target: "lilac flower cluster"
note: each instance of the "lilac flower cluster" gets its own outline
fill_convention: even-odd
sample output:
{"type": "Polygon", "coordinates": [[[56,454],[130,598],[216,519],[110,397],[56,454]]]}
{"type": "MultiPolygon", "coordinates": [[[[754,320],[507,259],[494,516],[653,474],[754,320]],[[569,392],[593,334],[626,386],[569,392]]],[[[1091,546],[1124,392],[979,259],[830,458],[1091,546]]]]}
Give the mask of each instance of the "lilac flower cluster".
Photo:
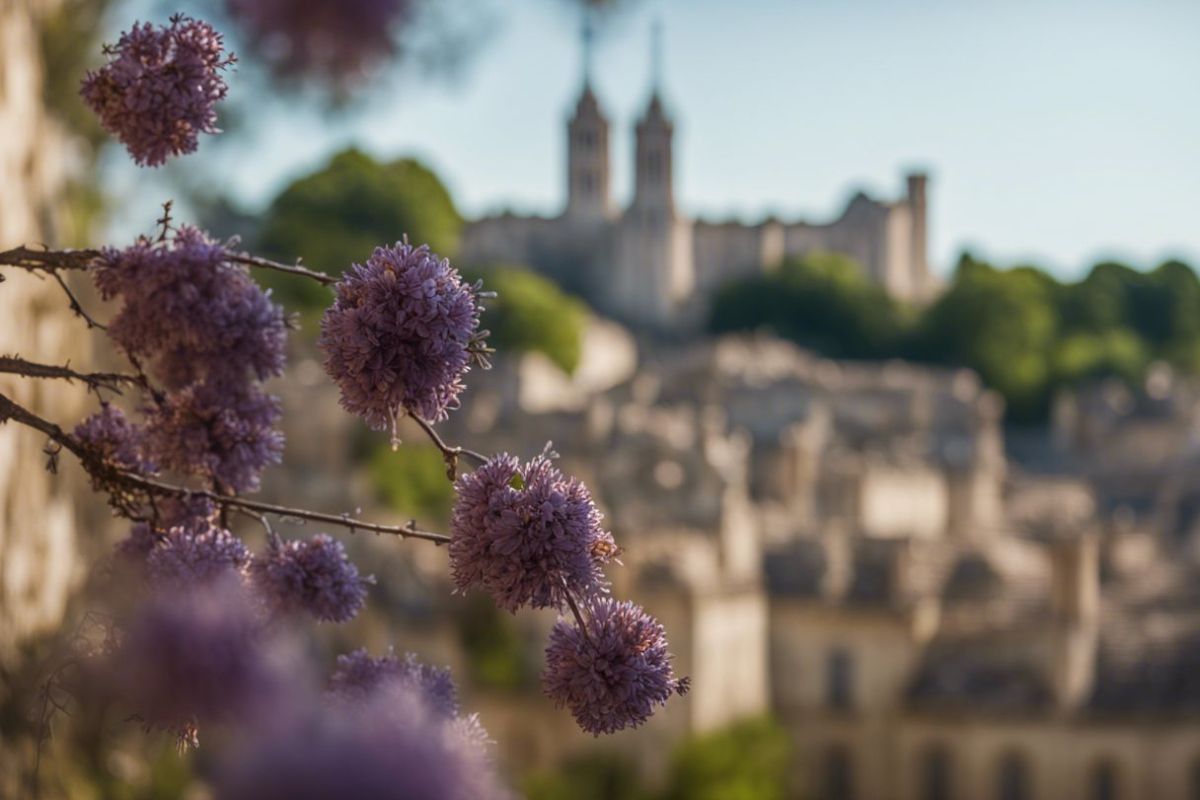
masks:
{"type": "Polygon", "coordinates": [[[325,369],[340,388],[342,406],[349,412],[363,417],[377,431],[393,425],[403,410],[432,422],[445,419],[449,410],[457,406],[463,378],[472,360],[471,347],[477,343],[480,308],[475,294],[448,262],[434,255],[427,246],[415,247],[399,242],[393,247],[377,248],[364,265],[353,265],[336,287],[336,300],[323,317],[319,344],[325,355],[325,369]]]}
{"type": "Polygon", "coordinates": [[[513,612],[523,606],[565,608],[567,593],[587,597],[608,591],[601,568],[619,553],[611,534],[601,526],[602,517],[585,486],[578,480],[564,476],[547,456],[540,456],[522,466],[515,457],[502,453],[471,473],[461,475],[456,483],[457,500],[453,509],[449,550],[454,583],[461,592],[476,586],[485,589],[500,607],[513,612]]]}
{"type": "Polygon", "coordinates": [[[250,563],[251,555],[244,543],[230,532],[204,519],[195,519],[172,527],[146,554],[146,567],[152,582],[164,586],[186,586],[200,584],[229,575],[243,573],[250,563]]]}
{"type": "Polygon", "coordinates": [[[140,473],[154,473],[158,467],[145,454],[145,434],[142,428],[129,420],[119,408],[105,402],[100,410],[77,425],[74,432],[76,438],[106,464],[119,469],[140,473]]]}
{"type": "Polygon", "coordinates": [[[283,311],[255,284],[244,268],[229,261],[225,247],[192,226],[182,226],[168,242],[143,238],[125,250],[105,249],[94,278],[102,297],[123,301],[108,327],[108,335],[135,363],[144,361],[168,391],[148,409],[144,446],[160,467],[205,478],[219,489],[241,492],[257,489],[263,468],[281,459],[283,437],[275,428],[280,415],[279,403],[260,389],[258,382],[283,373],[286,353],[286,322],[283,311]]]}
{"type": "Polygon", "coordinates": [[[223,800],[323,800],[330,797],[381,800],[500,800],[509,796],[500,785],[482,741],[486,736],[472,718],[447,719],[429,707],[417,690],[399,683],[390,683],[377,690],[369,703],[337,703],[286,715],[285,719],[264,727],[250,742],[234,754],[217,781],[216,795],[223,800]]]}
{"type": "Polygon", "coordinates": [[[337,82],[349,82],[394,53],[396,31],[413,16],[415,0],[341,0],[337,4],[324,0],[226,0],[226,7],[230,14],[244,29],[249,39],[271,64],[277,74],[286,78],[300,73],[330,78],[337,82]]]}
{"type": "Polygon", "coordinates": [[[281,461],[284,437],[275,427],[282,413],[278,399],[264,393],[255,386],[235,387],[211,383],[198,383],[168,394],[158,406],[148,410],[147,439],[160,462],[166,468],[207,478],[220,488],[240,492],[258,490],[263,469],[281,461]]]}
{"type": "Polygon", "coordinates": [[[220,72],[234,62],[234,56],[224,54],[222,36],[207,23],[177,14],[167,27],[156,27],[148,23],[136,24],[113,46],[105,46],[109,62],[98,70],[87,72],[80,91],[85,102],[98,116],[102,126],[122,142],[139,165],[160,166],[171,156],[196,151],[199,133],[217,133],[215,105],[226,96],[228,88],[220,72]]]}
{"type": "Polygon", "coordinates": [[[456,481],[457,499],[452,513],[450,553],[452,575],[457,589],[484,588],[500,608],[515,612],[520,606],[570,608],[575,620],[559,619],[551,633],[543,676],[544,691],[560,706],[567,706],[582,729],[597,735],[640,725],[675,693],[684,694],[687,680],[675,680],[662,626],[638,606],[610,598],[602,568],[620,553],[585,485],[562,474],[545,454],[522,466],[516,457],[502,453],[456,481]]]}
{"type": "Polygon", "coordinates": [[[182,225],[167,242],[141,238],[132,246],[122,249],[106,248],[94,273],[96,284],[104,300],[120,298],[122,305],[108,326],[109,337],[131,357],[150,361],[157,377],[169,388],[176,389],[201,381],[227,386],[245,383],[248,378],[262,380],[282,374],[286,359],[287,326],[283,310],[252,280],[245,268],[229,261],[226,245],[212,239],[195,226],[182,225]]]}
{"type": "Polygon", "coordinates": [[[352,618],[365,603],[367,586],[374,579],[360,577],[356,567],[348,558],[341,543],[324,534],[319,534],[306,541],[291,541],[273,548],[264,556],[255,560],[251,567],[255,584],[269,604],[278,612],[285,613],[304,610],[320,621],[344,622],[352,618]]]}
{"type": "Polygon", "coordinates": [[[560,619],[551,632],[543,680],[546,693],[560,707],[567,706],[582,729],[597,736],[640,725],[675,693],[685,694],[688,688],[687,678],[675,680],[663,627],[640,607],[632,603],[601,596],[583,603],[586,618],[583,627],[560,619]]]}
{"type": "Polygon", "coordinates": [[[430,709],[447,719],[456,716],[459,710],[456,688],[449,670],[423,664],[411,652],[402,659],[392,653],[378,658],[371,657],[365,648],[337,657],[337,668],[329,680],[328,690],[331,695],[346,702],[365,702],[385,685],[396,682],[418,692],[430,709]]]}

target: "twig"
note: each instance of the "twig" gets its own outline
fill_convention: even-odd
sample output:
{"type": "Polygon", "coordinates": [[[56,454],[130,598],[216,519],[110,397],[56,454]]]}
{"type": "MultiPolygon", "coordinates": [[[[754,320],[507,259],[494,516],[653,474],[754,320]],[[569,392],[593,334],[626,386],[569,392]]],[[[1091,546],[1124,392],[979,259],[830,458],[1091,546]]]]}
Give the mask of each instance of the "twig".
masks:
{"type": "Polygon", "coordinates": [[[575,599],[569,590],[564,577],[563,582],[563,591],[569,606],[574,616],[578,626],[586,641],[590,645],[591,641],[585,621],[575,599]]]}
{"type": "Polygon", "coordinates": [[[332,285],[338,281],[337,277],[321,272],[308,269],[298,264],[292,265],[287,265],[242,252],[227,251],[226,258],[230,261],[250,266],[271,270],[307,278],[315,281],[323,285],[332,285]]]}
{"type": "Polygon", "coordinates": [[[125,383],[137,385],[142,381],[138,376],[120,373],[93,372],[89,373],[78,372],[67,366],[48,365],[30,361],[14,356],[0,356],[0,372],[16,374],[26,377],[54,379],[63,379],[69,381],[81,381],[93,390],[103,388],[121,394],[119,385],[125,383]]]}
{"type": "Polygon", "coordinates": [[[107,326],[95,320],[92,316],[87,313],[78,299],[58,272],[54,270],[48,270],[49,273],[59,285],[68,298],[71,311],[83,319],[86,323],[89,329],[96,328],[102,330],[107,330],[107,326]]]}
{"type": "Polygon", "coordinates": [[[439,545],[449,543],[449,535],[419,529],[412,523],[401,526],[370,522],[345,514],[339,515],[251,500],[164,482],[115,468],[99,460],[75,438],[67,434],[60,426],[37,415],[0,393],[0,422],[11,420],[41,432],[76,456],[90,475],[104,485],[127,490],[139,490],[145,493],[181,497],[202,497],[222,508],[236,509],[324,523],[345,528],[351,532],[361,531],[429,541],[439,545]]]}
{"type": "Polygon", "coordinates": [[[409,415],[425,433],[432,443],[442,454],[447,467],[447,476],[452,482],[456,479],[458,458],[464,456],[474,461],[480,466],[488,462],[488,457],[476,451],[461,447],[449,445],[436,431],[431,424],[417,415],[410,413],[409,415]]]}

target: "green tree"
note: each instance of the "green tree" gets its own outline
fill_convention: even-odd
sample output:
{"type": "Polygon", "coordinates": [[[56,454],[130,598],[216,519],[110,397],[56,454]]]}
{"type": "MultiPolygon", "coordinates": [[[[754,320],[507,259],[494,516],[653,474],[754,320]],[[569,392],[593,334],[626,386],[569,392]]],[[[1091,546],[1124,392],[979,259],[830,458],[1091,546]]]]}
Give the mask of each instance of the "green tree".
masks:
{"type": "Polygon", "coordinates": [[[920,360],[968,366],[979,372],[984,382],[1004,395],[1013,418],[1026,421],[1041,418],[1048,405],[1051,373],[1051,353],[1058,331],[1058,312],[1055,301],[1057,284],[1047,274],[1030,267],[1001,271],[966,254],[961,260],[950,288],[925,312],[910,352],[920,360]]]}
{"type": "Polygon", "coordinates": [[[471,683],[477,687],[508,692],[532,688],[536,684],[537,668],[530,656],[531,649],[511,615],[503,612],[483,593],[471,593],[457,608],[457,627],[471,683]]]}
{"type": "MultiPolygon", "coordinates": [[[[258,238],[258,247],[267,255],[290,263],[300,257],[308,267],[339,275],[352,263],[362,263],[378,245],[394,243],[406,235],[413,244],[428,244],[435,253],[448,258],[456,257],[463,222],[448,191],[436,175],[419,162],[408,158],[381,163],[357,149],[349,149],[335,155],[326,166],[292,183],[274,200],[264,216],[258,238]]],[[[284,301],[301,310],[321,309],[329,303],[328,291],[312,283],[269,274],[262,276],[284,301]]]]}
{"type": "Polygon", "coordinates": [[[720,731],[694,738],[683,743],[673,755],[664,800],[782,800],[791,797],[789,768],[792,744],[783,728],[768,718],[759,718],[738,723],[720,731]]]}
{"type": "Polygon", "coordinates": [[[718,291],[711,306],[709,328],[716,333],[767,328],[779,335],[833,357],[870,358],[891,356],[907,325],[907,312],[881,288],[867,280],[862,270],[853,260],[839,254],[820,253],[788,260],[766,275],[727,284],[718,291]]]}
{"type": "Polygon", "coordinates": [[[636,765],[632,760],[619,754],[605,751],[597,751],[570,759],[556,771],[535,774],[525,781],[525,796],[530,800],[644,800],[650,797],[642,784],[636,765]]]}
{"type": "Polygon", "coordinates": [[[588,309],[582,301],[561,291],[556,284],[526,268],[503,266],[468,272],[472,279],[479,277],[484,281],[484,289],[497,292],[497,298],[485,301],[486,309],[480,325],[490,331],[489,344],[500,352],[540,352],[569,374],[573,373],[580,360],[588,309]]]}

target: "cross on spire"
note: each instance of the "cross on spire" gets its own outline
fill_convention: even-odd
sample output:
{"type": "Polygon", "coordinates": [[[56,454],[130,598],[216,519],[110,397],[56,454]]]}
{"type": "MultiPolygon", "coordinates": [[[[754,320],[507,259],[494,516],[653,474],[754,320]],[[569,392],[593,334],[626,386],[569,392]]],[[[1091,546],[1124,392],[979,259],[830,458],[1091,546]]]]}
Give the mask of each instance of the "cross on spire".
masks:
{"type": "Polygon", "coordinates": [[[583,78],[585,87],[590,86],[592,74],[593,51],[595,35],[594,21],[591,10],[587,9],[584,13],[584,19],[581,32],[583,69],[583,78]]]}
{"type": "Polygon", "coordinates": [[[663,74],[662,51],[663,27],[661,19],[656,19],[652,25],[651,34],[651,72],[652,90],[655,95],[661,94],[663,74]]]}

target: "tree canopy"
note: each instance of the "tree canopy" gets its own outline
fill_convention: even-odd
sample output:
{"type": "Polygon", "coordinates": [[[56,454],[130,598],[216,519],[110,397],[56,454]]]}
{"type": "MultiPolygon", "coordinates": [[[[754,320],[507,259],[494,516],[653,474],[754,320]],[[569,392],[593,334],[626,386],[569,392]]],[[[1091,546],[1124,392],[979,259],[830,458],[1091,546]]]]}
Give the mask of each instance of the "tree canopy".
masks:
{"type": "MultiPolygon", "coordinates": [[[[463,221],[449,193],[437,175],[417,160],[404,158],[382,163],[353,147],[336,154],[326,166],[293,182],[278,195],[264,215],[258,237],[258,245],[266,255],[290,263],[301,257],[308,267],[339,276],[351,263],[362,263],[378,245],[394,243],[406,235],[411,242],[428,244],[436,254],[453,259],[457,254],[463,221]]],[[[283,301],[302,310],[321,308],[328,304],[328,293],[318,286],[299,281],[271,277],[269,283],[283,301]]]]}
{"type": "Polygon", "coordinates": [[[1081,281],[1062,282],[1033,265],[1002,269],[964,253],[945,292],[927,308],[917,311],[898,303],[864,278],[862,269],[846,257],[818,254],[788,261],[771,273],[727,285],[714,297],[709,328],[716,332],[765,328],[833,358],[906,358],[922,362],[971,367],[1006,399],[1010,419],[1027,422],[1044,420],[1055,392],[1088,379],[1111,376],[1138,382],[1152,360],[1163,360],[1186,372],[1200,372],[1200,281],[1189,265],[1171,260],[1148,272],[1115,262],[1098,263],[1081,281]]]}

